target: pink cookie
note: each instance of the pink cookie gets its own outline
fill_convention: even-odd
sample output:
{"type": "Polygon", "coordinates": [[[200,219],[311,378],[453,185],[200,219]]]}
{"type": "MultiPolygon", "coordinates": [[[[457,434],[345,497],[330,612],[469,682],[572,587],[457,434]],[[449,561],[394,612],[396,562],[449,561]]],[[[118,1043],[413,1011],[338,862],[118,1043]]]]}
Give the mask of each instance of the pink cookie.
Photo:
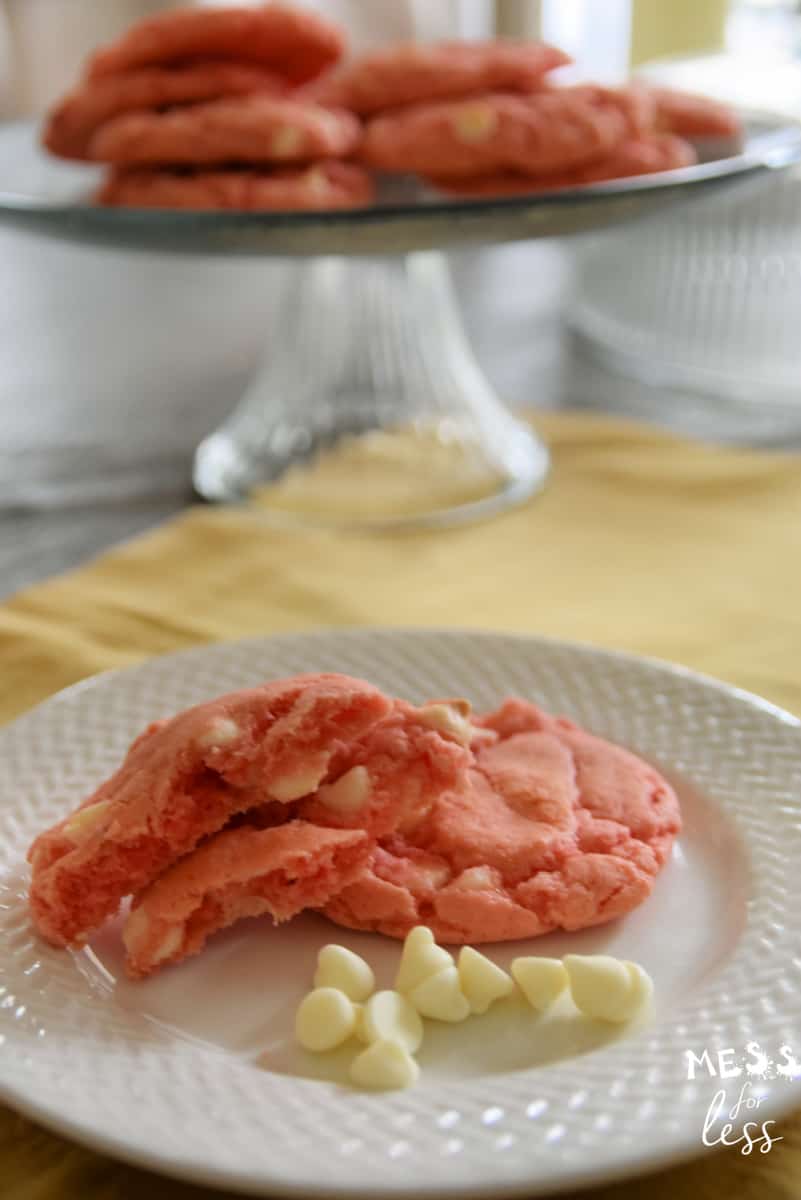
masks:
{"type": "Polygon", "coordinates": [[[129,29],[118,41],[97,51],[89,64],[89,76],[94,79],[146,66],[186,62],[197,59],[223,59],[256,62],[269,67],[295,83],[308,81],[340,59],[345,49],[345,36],[338,26],[314,13],[278,2],[259,6],[218,8],[199,7],[173,10],[142,20],[129,29]]]}
{"type": "Polygon", "coordinates": [[[89,142],[88,155],[92,160],[122,166],[222,164],[226,163],[281,164],[345,157],[357,148],[361,135],[359,121],[351,114],[291,99],[255,95],[188,106],[163,112],[142,112],[123,115],[104,124],[89,142]]]}
{"type": "Polygon", "coordinates": [[[96,199],[100,205],[135,208],[256,211],[330,210],[368,207],[374,198],[374,186],[370,174],[358,165],[336,161],[329,161],[301,167],[277,169],[235,168],[188,170],[171,170],[167,168],[120,169],[112,171],[98,192],[96,199]]]}
{"type": "Polygon", "coordinates": [[[691,166],[698,162],[698,155],[693,146],[682,138],[669,134],[653,133],[625,141],[605,160],[545,180],[545,185],[551,188],[565,188],[612,180],[659,173],[691,166]]]}
{"type": "Polygon", "coordinates": [[[742,133],[742,123],[736,111],[730,106],[707,97],[666,88],[655,87],[649,89],[656,104],[657,112],[656,121],[659,128],[686,138],[738,138],[742,133]]]}
{"type": "Polygon", "coordinates": [[[233,815],[273,801],[287,806],[316,790],[326,776],[333,753],[388,715],[392,703],[370,684],[335,674],[295,677],[225,696],[153,725],[133,743],[121,767],[76,812],[37,838],[27,854],[33,867],[30,894],[31,911],[39,932],[54,945],[78,944],[116,910],[123,897],[145,888],[163,871],[209,835],[223,828],[233,815]]]}
{"type": "MultiPolygon", "coordinates": [[[[397,831],[404,833],[418,826],[442,793],[463,786],[474,757],[469,749],[471,728],[457,721],[452,729],[435,719],[441,712],[441,704],[434,703],[417,708],[402,701],[396,701],[391,715],[348,745],[332,758],[326,784],[298,805],[298,815],[304,819],[332,827],[365,829],[373,839],[397,831]]],[[[455,701],[464,711],[470,708],[464,701],[455,701]]]]}
{"type": "Polygon", "coordinates": [[[648,896],[681,826],[678,802],[671,788],[652,767],[628,752],[550,716],[524,701],[512,701],[475,723],[498,735],[497,742],[475,743],[476,765],[466,788],[442,795],[416,830],[383,838],[354,882],[327,904],[325,913],[339,924],[402,938],[416,924],[427,924],[442,942],[475,943],[532,937],[558,928],[573,930],[611,920],[632,910],[648,896]]]}
{"type": "Polygon", "coordinates": [[[271,804],[246,814],[236,825],[212,837],[165,872],[137,898],[124,934],[132,976],[140,976],[199,951],[210,934],[240,919],[270,913],[276,922],[288,919],[304,908],[319,908],[351,882],[365,863],[378,835],[418,827],[442,791],[463,786],[471,756],[464,731],[433,727],[431,706],[416,708],[397,700],[390,714],[355,742],[341,744],[331,756],[325,783],[311,796],[290,808],[291,822],[286,823],[286,806],[271,804]]]}
{"type": "Polygon", "coordinates": [[[593,84],[581,84],[566,88],[558,88],[550,89],[561,93],[583,98],[600,108],[613,107],[619,111],[625,120],[627,136],[634,138],[649,134],[656,129],[657,117],[657,102],[651,90],[635,82],[627,86],[614,88],[593,84]]]}
{"type": "Polygon", "coordinates": [[[407,105],[496,91],[525,93],[538,90],[546,73],[569,62],[569,57],[561,51],[543,43],[489,42],[451,42],[431,44],[403,44],[377,50],[358,58],[335,75],[330,75],[310,86],[310,94],[320,102],[367,115],[407,105]]]}
{"type": "Polygon", "coordinates": [[[145,110],[153,111],[176,106],[259,92],[276,95],[287,90],[284,81],[272,71],[254,64],[211,61],[167,68],[151,67],[85,82],[63,99],[50,113],[42,137],[43,144],[53,153],[65,158],[86,159],[92,137],[104,123],[125,113],[145,110]]]}
{"type": "Polygon", "coordinates": [[[377,117],[367,126],[361,153],[365,163],[385,171],[411,172],[440,177],[471,177],[511,170],[529,174],[563,171],[606,157],[626,136],[628,122],[617,103],[603,102],[596,96],[569,89],[556,89],[525,97],[493,93],[476,99],[422,105],[377,117]]]}
{"type": "Polygon", "coordinates": [[[699,159],[691,144],[673,135],[653,133],[625,141],[603,160],[565,172],[534,176],[512,172],[483,176],[472,179],[427,179],[429,183],[440,190],[468,198],[490,198],[494,196],[535,194],[539,192],[581,187],[589,184],[662,172],[694,165],[699,159]]]}
{"type": "Polygon", "coordinates": [[[284,922],[306,907],[319,908],[355,876],[368,855],[371,843],[364,831],[321,828],[298,819],[265,830],[248,824],[216,835],[168,870],[136,898],[123,932],[129,975],[138,979],[169,963],[175,963],[200,951],[210,935],[242,919],[269,914],[276,923],[284,922]]]}

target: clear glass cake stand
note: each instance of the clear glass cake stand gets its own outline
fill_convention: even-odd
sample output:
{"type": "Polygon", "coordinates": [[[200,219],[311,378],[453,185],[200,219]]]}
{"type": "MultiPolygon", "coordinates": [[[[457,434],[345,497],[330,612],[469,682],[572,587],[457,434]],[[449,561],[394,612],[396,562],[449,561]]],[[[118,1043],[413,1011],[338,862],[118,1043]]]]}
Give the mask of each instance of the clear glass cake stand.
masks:
{"type": "Polygon", "coordinates": [[[196,449],[193,482],[199,497],[212,502],[251,504],[268,519],[308,524],[384,528],[446,526],[487,516],[528,498],[546,483],[549,452],[527,423],[511,413],[494,393],[476,361],[464,331],[443,251],[455,246],[573,235],[601,230],[801,161],[801,127],[785,119],[751,114],[742,151],[683,170],[567,192],[465,202],[445,200],[408,181],[381,183],[377,204],[367,210],[317,213],[258,214],[107,210],[89,203],[95,180],[91,169],[58,163],[39,152],[35,127],[26,123],[0,126],[0,221],[24,230],[87,243],[173,253],[297,257],[281,306],[280,325],[271,338],[272,350],[229,418],[196,449]]]}

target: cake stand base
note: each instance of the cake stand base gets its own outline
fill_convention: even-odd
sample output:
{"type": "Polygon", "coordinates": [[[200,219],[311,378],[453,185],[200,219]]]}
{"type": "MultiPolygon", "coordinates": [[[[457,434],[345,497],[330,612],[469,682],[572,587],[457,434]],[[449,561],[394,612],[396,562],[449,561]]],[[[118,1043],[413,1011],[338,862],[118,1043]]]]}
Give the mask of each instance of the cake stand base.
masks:
{"type": "Polygon", "coordinates": [[[533,432],[500,402],[476,362],[465,335],[444,256],[434,251],[405,256],[370,258],[323,257],[296,266],[283,298],[272,352],[234,412],[196,451],[194,486],[200,497],[213,502],[250,503],[276,519],[314,524],[382,527],[447,525],[487,516],[525,499],[545,484],[549,454],[533,432]]]}

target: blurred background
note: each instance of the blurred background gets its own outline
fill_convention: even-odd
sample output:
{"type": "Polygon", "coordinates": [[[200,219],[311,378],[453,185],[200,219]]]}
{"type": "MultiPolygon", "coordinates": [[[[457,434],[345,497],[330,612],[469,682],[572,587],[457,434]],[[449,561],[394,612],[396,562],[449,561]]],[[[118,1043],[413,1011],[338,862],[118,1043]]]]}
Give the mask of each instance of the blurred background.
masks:
{"type": "MultiPolygon", "coordinates": [[[[350,26],[357,47],[406,37],[487,36],[497,32],[509,36],[542,36],[563,46],[576,58],[580,73],[598,78],[620,78],[641,64],[664,58],[717,56],[718,62],[703,64],[703,73],[717,84],[718,91],[726,87],[748,88],[751,96],[768,82],[764,77],[768,59],[772,62],[771,98],[794,104],[801,102],[801,85],[793,70],[786,70],[798,49],[798,0],[602,0],[424,0],[300,0],[307,7],[319,9],[350,26]],[[724,58],[737,58],[730,74],[724,58]],[[776,73],[778,62],[786,68],[776,73]]],[[[0,112],[4,116],[41,112],[73,82],[89,49],[121,32],[136,19],[156,11],[185,6],[184,0],[0,0],[0,112]]],[[[241,4],[244,0],[194,0],[199,5],[241,4]]]]}
{"type": "MultiPolygon", "coordinates": [[[[178,509],[188,501],[192,448],[229,412],[270,346],[271,328],[288,262],[175,258],[84,248],[23,235],[0,227],[0,589],[11,590],[178,509]]],[[[801,435],[801,174],[791,171],[673,215],[567,244],[546,241],[454,254],[451,262],[470,337],[482,365],[501,396],[516,407],[587,407],[645,418],[715,440],[797,446],[801,435]]],[[[801,5],[792,0],[419,0],[320,0],[315,5],[350,24],[359,45],[406,37],[545,36],[574,54],[576,76],[619,82],[632,71],[749,107],[801,118],[801,5]]],[[[88,51],[148,12],[178,6],[156,0],[0,0],[0,121],[36,118],[72,84],[88,51]]]]}

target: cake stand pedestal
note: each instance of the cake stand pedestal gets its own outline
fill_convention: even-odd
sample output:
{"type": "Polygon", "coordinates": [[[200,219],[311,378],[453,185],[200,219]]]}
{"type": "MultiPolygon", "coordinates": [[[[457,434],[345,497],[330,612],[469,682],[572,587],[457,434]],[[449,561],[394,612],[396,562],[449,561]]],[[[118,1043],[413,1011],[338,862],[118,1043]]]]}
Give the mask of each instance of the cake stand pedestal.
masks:
{"type": "Polygon", "coordinates": [[[378,528],[445,526],[485,516],[526,499],[546,483],[548,452],[527,424],[515,417],[494,393],[475,360],[464,332],[443,251],[451,247],[588,233],[652,214],[678,203],[748,181],[801,161],[801,125],[783,118],[746,113],[746,136],[740,153],[681,170],[567,191],[468,201],[444,200],[409,180],[382,183],[376,205],[359,211],[284,213],[187,212],[104,209],[87,202],[96,183],[92,169],[59,163],[38,150],[36,126],[25,123],[0,127],[0,223],[72,241],[170,253],[295,257],[299,260],[282,301],[270,354],[227,421],[198,447],[193,467],[197,495],[212,502],[249,503],[268,520],[378,528]]]}

